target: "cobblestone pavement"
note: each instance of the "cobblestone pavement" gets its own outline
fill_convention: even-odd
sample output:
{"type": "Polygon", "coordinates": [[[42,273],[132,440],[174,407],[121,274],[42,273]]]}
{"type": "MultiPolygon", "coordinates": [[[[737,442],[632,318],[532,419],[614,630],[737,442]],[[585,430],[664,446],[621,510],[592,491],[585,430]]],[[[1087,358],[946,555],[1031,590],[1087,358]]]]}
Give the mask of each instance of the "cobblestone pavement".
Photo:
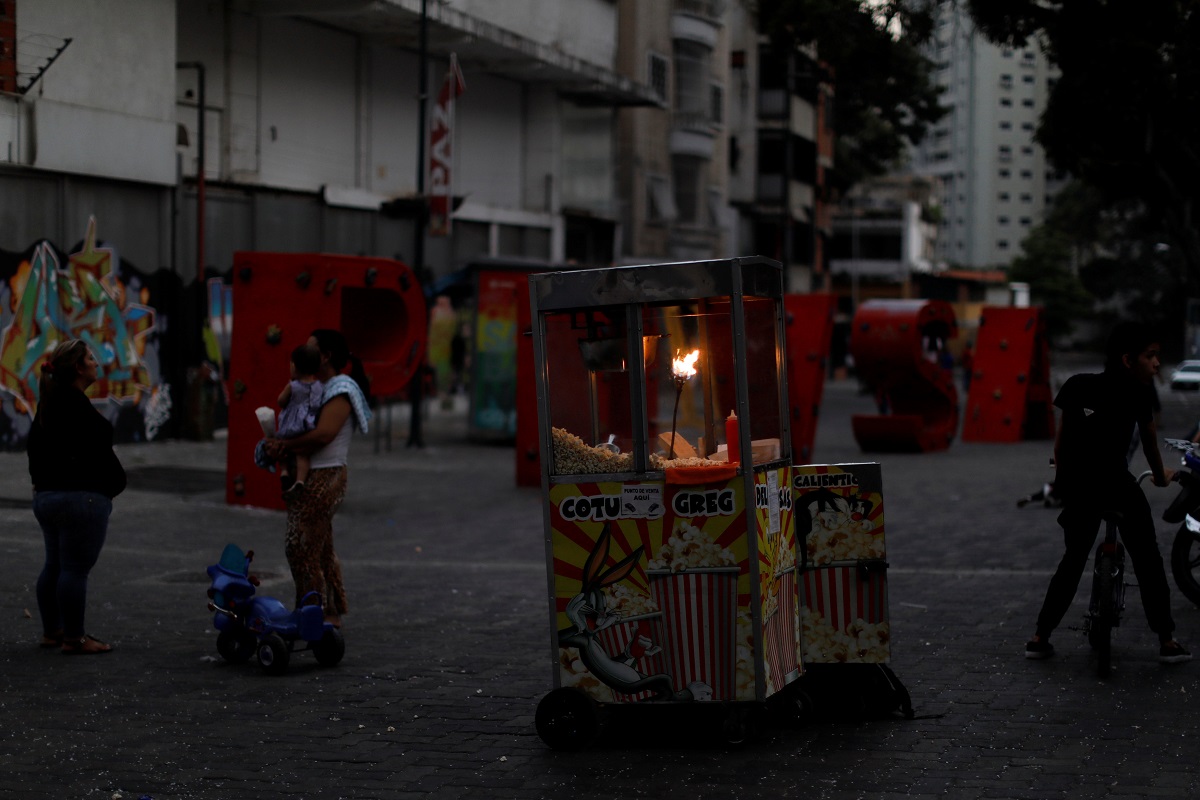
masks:
{"type": "MultiPolygon", "coordinates": [[[[1161,667],[1135,591],[1129,593],[1128,625],[1116,631],[1114,675],[1098,681],[1082,634],[1064,629],[1056,636],[1059,656],[1046,662],[1025,661],[1021,653],[1061,545],[1053,511],[1014,505],[1048,478],[1049,442],[991,445],[955,443],[946,453],[882,456],[886,505],[894,669],[912,693],[918,719],[864,720],[849,714],[785,724],[773,716],[758,739],[735,749],[721,743],[715,718],[665,707],[612,716],[595,746],[576,754],[550,752],[534,734],[533,709],[551,684],[540,491],[514,488],[511,448],[467,445],[462,415],[440,414],[430,422],[426,450],[405,450],[399,423],[394,448],[377,453],[370,438],[354,442],[349,497],[334,526],[353,606],[346,620],[347,655],[339,667],[324,670],[300,654],[284,677],[266,677],[254,665],[228,666],[216,657],[203,572],[229,540],[254,550],[265,593],[286,598],[292,589],[282,549],[282,514],[225,506],[221,486],[224,444],[171,442],[119,448],[134,483],[117,501],[106,547],[91,579],[88,627],[117,648],[104,657],[70,658],[39,649],[33,584],[41,563],[41,539],[32,516],[23,454],[0,454],[0,798],[381,798],[739,798],[755,796],[822,798],[924,798],[1193,797],[1200,796],[1197,664],[1161,667]]],[[[870,409],[852,382],[828,385],[815,453],[822,462],[863,461],[850,433],[849,414],[870,409]]],[[[1164,392],[1164,433],[1182,435],[1200,413],[1200,397],[1164,392]]],[[[1175,592],[1173,602],[1181,639],[1200,645],[1199,612],[1175,592]]],[[[1149,488],[1158,511],[1174,492],[1149,488]]],[[[1078,625],[1084,602],[1078,597],[1066,624],[1078,625]]],[[[1165,551],[1174,532],[1160,522],[1160,545],[1165,551]]]]}

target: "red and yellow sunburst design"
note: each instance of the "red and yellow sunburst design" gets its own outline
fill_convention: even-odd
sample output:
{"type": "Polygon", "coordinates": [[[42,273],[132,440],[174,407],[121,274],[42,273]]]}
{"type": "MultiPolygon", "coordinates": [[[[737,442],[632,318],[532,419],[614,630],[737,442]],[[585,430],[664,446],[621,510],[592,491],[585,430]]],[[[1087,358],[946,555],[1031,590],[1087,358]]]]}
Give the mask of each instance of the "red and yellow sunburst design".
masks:
{"type": "Polygon", "coordinates": [[[566,519],[562,512],[563,502],[569,498],[621,497],[624,484],[617,482],[566,484],[555,485],[550,489],[551,529],[555,598],[558,626],[560,630],[571,626],[564,612],[568,602],[581,592],[584,565],[605,525],[609,525],[611,541],[607,558],[601,568],[611,567],[640,547],[643,554],[625,582],[632,589],[649,597],[648,562],[657,556],[681,519],[702,532],[718,546],[730,550],[739,568],[738,591],[739,613],[749,608],[749,569],[746,536],[746,519],[742,478],[738,477],[714,486],[677,486],[637,482],[641,485],[660,487],[664,495],[665,514],[657,517],[636,517],[604,519],[566,519]],[[718,515],[681,518],[672,512],[674,497],[681,492],[701,492],[714,489],[733,491],[733,513],[718,515]]]}

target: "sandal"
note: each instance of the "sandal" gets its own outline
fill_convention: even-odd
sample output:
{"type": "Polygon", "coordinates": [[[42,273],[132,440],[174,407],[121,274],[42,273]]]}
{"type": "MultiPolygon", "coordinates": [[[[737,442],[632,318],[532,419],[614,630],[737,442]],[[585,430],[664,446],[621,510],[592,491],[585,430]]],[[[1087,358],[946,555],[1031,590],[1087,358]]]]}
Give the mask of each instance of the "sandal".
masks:
{"type": "Polygon", "coordinates": [[[39,644],[39,647],[44,649],[59,648],[63,642],[63,633],[60,631],[52,635],[48,634],[43,635],[39,644]]]}
{"type": "Polygon", "coordinates": [[[68,655],[81,655],[102,654],[112,652],[112,646],[90,635],[85,635],[77,639],[63,640],[62,647],[62,653],[68,655]]]}

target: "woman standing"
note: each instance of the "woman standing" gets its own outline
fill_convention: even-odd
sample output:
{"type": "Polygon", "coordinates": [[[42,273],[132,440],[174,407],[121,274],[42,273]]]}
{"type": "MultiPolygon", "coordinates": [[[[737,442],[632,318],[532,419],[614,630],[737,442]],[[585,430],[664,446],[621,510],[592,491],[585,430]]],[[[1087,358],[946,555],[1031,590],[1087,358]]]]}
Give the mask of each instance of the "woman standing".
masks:
{"type": "Polygon", "coordinates": [[[292,454],[310,454],[310,473],[302,489],[286,496],[287,512],[286,556],[294,579],[297,605],[309,591],[319,592],[325,607],[326,620],[339,627],[348,607],[340,565],[333,546],[332,518],[344,498],[347,486],[348,454],[352,429],[367,430],[371,415],[365,395],[368,384],[360,362],[351,354],[345,337],[337,330],[317,329],[311,335],[307,344],[320,353],[320,369],[315,377],[326,385],[315,429],[296,437],[267,440],[267,453],[278,460],[292,454]],[[352,365],[350,376],[341,374],[348,363],[352,365]]]}
{"type": "Polygon", "coordinates": [[[112,651],[112,646],[86,634],[84,623],[88,577],[105,542],[112,501],[127,485],[124,471],[112,448],[113,427],[92,405],[84,392],[97,378],[98,363],[85,342],[77,339],[59,343],[41,369],[37,410],[27,442],[29,469],[34,489],[33,511],[43,531],[46,561],[37,582],[37,598],[43,627],[42,648],[60,647],[65,654],[100,654],[112,651]]]}

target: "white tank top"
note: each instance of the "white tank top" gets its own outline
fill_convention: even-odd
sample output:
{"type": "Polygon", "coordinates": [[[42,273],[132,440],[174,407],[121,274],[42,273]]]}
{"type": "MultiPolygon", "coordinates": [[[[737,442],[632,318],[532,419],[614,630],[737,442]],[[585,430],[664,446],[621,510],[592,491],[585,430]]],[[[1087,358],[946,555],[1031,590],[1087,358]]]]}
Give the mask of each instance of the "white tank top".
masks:
{"type": "Polygon", "coordinates": [[[353,425],[353,415],[351,414],[345,421],[332,441],[312,454],[310,464],[311,468],[322,468],[346,466],[353,425]]]}

